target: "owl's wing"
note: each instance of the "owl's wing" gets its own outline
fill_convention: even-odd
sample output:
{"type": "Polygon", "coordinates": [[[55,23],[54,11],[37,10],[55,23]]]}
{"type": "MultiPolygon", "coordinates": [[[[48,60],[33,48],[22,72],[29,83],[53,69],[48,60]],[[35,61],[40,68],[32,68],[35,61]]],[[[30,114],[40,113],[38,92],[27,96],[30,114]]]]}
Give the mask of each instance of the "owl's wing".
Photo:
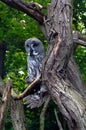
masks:
{"type": "Polygon", "coordinates": [[[26,107],[30,107],[32,109],[33,108],[40,107],[50,96],[48,92],[47,91],[45,92],[41,91],[43,92],[39,91],[38,92],[27,96],[27,97],[24,98],[24,102],[26,102],[24,104],[28,106],[26,107]]]}

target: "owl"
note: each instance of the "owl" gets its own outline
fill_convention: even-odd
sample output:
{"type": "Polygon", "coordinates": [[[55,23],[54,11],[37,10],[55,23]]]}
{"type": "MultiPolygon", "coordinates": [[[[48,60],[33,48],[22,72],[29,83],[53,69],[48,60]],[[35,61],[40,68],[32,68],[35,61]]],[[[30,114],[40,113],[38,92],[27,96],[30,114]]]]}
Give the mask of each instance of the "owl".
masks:
{"type": "Polygon", "coordinates": [[[39,76],[40,76],[42,69],[42,61],[44,57],[45,54],[43,44],[39,39],[35,38],[29,38],[31,39],[27,39],[25,42],[25,48],[27,55],[27,62],[28,72],[28,76],[26,78],[26,82],[30,83],[39,76]]]}
{"type": "MultiPolygon", "coordinates": [[[[27,71],[28,74],[25,80],[28,84],[32,83],[34,79],[35,79],[41,75],[42,69],[42,61],[45,55],[45,53],[44,49],[43,44],[39,39],[35,38],[29,38],[31,39],[27,39],[25,42],[25,48],[27,56],[27,69],[28,73],[27,71]]],[[[32,93],[31,93],[27,96],[24,98],[24,101],[27,106],[28,107],[33,108],[41,106],[46,100],[48,97],[48,92],[44,84],[40,82],[41,83],[37,84],[36,89],[33,90],[32,93]]]]}

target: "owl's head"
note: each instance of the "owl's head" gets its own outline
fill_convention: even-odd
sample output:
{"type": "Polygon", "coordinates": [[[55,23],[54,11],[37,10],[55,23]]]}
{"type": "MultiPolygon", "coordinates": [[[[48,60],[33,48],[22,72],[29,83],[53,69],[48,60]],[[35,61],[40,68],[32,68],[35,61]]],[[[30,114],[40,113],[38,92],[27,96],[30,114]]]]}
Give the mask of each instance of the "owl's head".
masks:
{"type": "Polygon", "coordinates": [[[35,38],[29,38],[31,39],[27,39],[25,42],[25,49],[28,55],[32,56],[43,55],[44,55],[44,49],[43,44],[39,39],[35,38]]]}

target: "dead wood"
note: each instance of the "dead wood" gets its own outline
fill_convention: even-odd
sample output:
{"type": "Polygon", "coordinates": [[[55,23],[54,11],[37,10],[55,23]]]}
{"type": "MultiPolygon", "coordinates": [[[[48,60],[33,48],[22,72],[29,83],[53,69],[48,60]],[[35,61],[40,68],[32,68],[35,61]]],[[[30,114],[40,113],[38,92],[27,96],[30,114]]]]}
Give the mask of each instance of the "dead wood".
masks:
{"type": "MultiPolygon", "coordinates": [[[[79,71],[75,62],[73,58],[74,50],[74,44],[76,44],[86,46],[86,37],[82,35],[78,34],[74,34],[74,36],[73,37],[73,32],[71,27],[72,23],[73,5],[73,0],[57,0],[59,1],[54,0],[49,4],[48,5],[48,13],[47,17],[40,11],[36,7],[32,9],[32,5],[31,5],[27,7],[28,4],[21,0],[17,1],[18,0],[0,0],[3,2],[12,7],[22,11],[26,13],[32,17],[39,22],[39,24],[43,32],[49,43],[48,52],[44,60],[43,66],[42,81],[45,82],[47,88],[53,100],[58,106],[63,115],[66,117],[69,127],[70,130],[86,130],[86,97],[84,91],[84,87],[79,71]]],[[[20,97],[24,97],[22,96],[20,95],[20,97]]]]}
{"type": "Polygon", "coordinates": [[[28,95],[29,95],[32,89],[36,88],[36,85],[39,81],[40,83],[40,77],[36,78],[24,91],[24,92],[19,95],[15,93],[15,92],[12,88],[11,91],[11,95],[13,99],[18,100],[22,99],[28,95]]]}
{"type": "Polygon", "coordinates": [[[3,93],[2,100],[2,104],[0,110],[0,129],[3,130],[5,120],[6,114],[6,112],[8,108],[8,103],[10,99],[10,96],[11,84],[12,86],[11,81],[7,81],[9,82],[6,84],[6,87],[3,93]]]}
{"type": "Polygon", "coordinates": [[[24,113],[23,104],[21,100],[17,101],[15,101],[15,100],[11,98],[11,109],[10,107],[11,111],[11,114],[12,122],[14,130],[27,130],[26,121],[24,113]]]}

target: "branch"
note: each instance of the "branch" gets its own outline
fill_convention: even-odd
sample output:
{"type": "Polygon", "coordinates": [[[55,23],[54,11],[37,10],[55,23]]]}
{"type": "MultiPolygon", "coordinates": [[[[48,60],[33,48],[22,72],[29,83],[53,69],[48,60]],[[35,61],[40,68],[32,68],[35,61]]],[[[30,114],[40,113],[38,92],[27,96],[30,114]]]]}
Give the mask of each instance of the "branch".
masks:
{"type": "Polygon", "coordinates": [[[80,45],[86,47],[86,36],[81,34],[80,32],[76,31],[74,31],[73,34],[73,42],[78,45],[80,45]]]}
{"type": "Polygon", "coordinates": [[[63,130],[61,123],[57,115],[56,109],[54,109],[54,111],[56,119],[59,129],[59,130],[63,130]]]}
{"type": "Polygon", "coordinates": [[[30,94],[28,93],[30,93],[32,89],[36,87],[36,84],[40,82],[40,76],[34,80],[24,91],[22,94],[18,95],[17,95],[12,88],[11,93],[11,97],[12,95],[13,99],[18,100],[22,99],[28,95],[30,94]]]}
{"type": "Polygon", "coordinates": [[[4,126],[3,123],[4,125],[4,121],[6,112],[7,105],[8,107],[9,96],[12,84],[10,80],[9,80],[7,84],[6,83],[6,87],[3,94],[2,101],[2,105],[0,111],[0,130],[3,130],[3,126],[4,126]]]}
{"type": "Polygon", "coordinates": [[[5,89],[5,84],[0,76],[0,97],[2,97],[4,89],[5,89]]]}
{"type": "Polygon", "coordinates": [[[11,7],[21,11],[25,13],[33,18],[41,24],[43,23],[43,18],[45,15],[41,12],[42,6],[40,4],[31,2],[25,2],[22,0],[1,0],[1,1],[11,7]]]}
{"type": "Polygon", "coordinates": [[[0,130],[3,130],[5,118],[6,116],[5,117],[7,109],[11,110],[10,114],[11,113],[12,122],[14,130],[27,130],[26,126],[25,117],[24,113],[23,106],[22,102],[19,100],[20,101],[15,101],[14,99],[10,97],[10,90],[12,85],[11,81],[8,81],[7,85],[6,83],[6,87],[5,89],[5,85],[1,79],[0,78],[0,83],[1,97],[3,94],[2,101],[1,103],[0,101],[0,130]],[[9,104],[10,102],[10,106],[9,104]]]}
{"type": "Polygon", "coordinates": [[[82,34],[79,32],[78,31],[78,35],[79,39],[86,41],[86,36],[82,34]]]}
{"type": "Polygon", "coordinates": [[[74,40],[74,44],[75,42],[78,46],[79,45],[86,47],[86,42],[81,40],[74,40]]]}
{"type": "Polygon", "coordinates": [[[11,114],[12,122],[14,130],[27,130],[26,125],[25,117],[23,107],[23,105],[21,101],[22,100],[16,101],[15,100],[11,98],[11,114]]]}
{"type": "Polygon", "coordinates": [[[40,130],[44,130],[44,126],[45,114],[50,100],[50,97],[49,97],[46,102],[45,102],[42,110],[40,116],[40,130]]]}

